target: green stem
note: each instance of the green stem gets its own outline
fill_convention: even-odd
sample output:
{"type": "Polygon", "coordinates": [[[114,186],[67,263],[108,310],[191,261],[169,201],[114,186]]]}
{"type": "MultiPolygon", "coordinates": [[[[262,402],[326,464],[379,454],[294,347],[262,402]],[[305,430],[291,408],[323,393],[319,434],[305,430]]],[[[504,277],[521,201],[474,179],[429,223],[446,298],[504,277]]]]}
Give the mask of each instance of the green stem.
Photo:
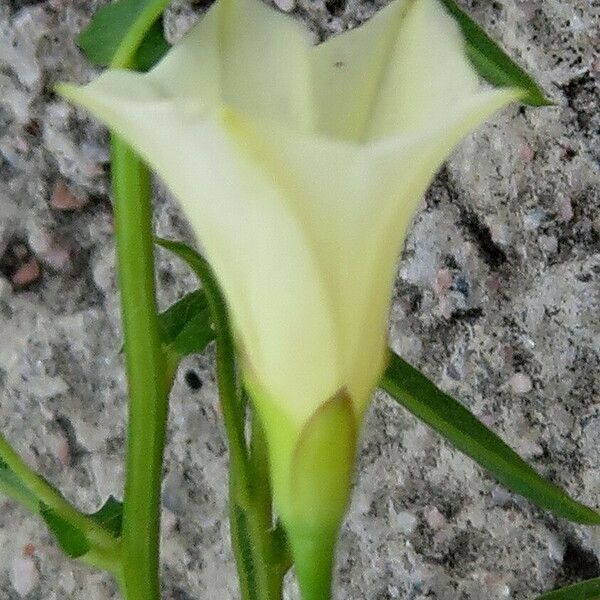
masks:
{"type": "MultiPolygon", "coordinates": [[[[15,481],[6,477],[0,477],[0,491],[34,514],[40,514],[40,500],[47,504],[54,499],[56,491],[32,470],[12,447],[2,434],[0,434],[0,470],[4,468],[9,469],[9,473],[14,476],[15,481]]],[[[58,511],[58,505],[55,501],[54,511],[58,511]]],[[[64,517],[64,511],[60,515],[64,517]]]]}
{"type": "Polygon", "coordinates": [[[288,569],[284,567],[287,547],[283,538],[279,537],[280,531],[273,528],[272,501],[268,467],[267,445],[262,427],[255,413],[253,419],[250,446],[250,458],[248,478],[251,483],[249,499],[244,506],[238,501],[239,487],[236,483],[235,472],[230,474],[230,515],[232,526],[232,543],[237,564],[242,600],[280,600],[282,592],[283,578],[288,569]]]}
{"type": "Polygon", "coordinates": [[[266,459],[266,445],[259,422],[253,423],[252,444],[255,454],[249,457],[245,438],[245,418],[241,391],[236,372],[234,346],[229,329],[225,304],[211,270],[205,262],[206,270],[202,277],[217,333],[217,373],[220,401],[229,443],[230,459],[230,515],[232,544],[237,566],[242,600],[281,600],[282,580],[274,564],[273,558],[271,498],[266,459]]]}
{"type": "Polygon", "coordinates": [[[160,600],[159,567],[160,501],[162,466],[168,407],[167,365],[161,346],[155,294],[150,175],[147,169],[129,147],[117,137],[112,138],[112,169],[116,238],[124,336],[124,345],[129,391],[128,441],[122,536],[123,558],[122,592],[127,600],[160,600]]]}
{"type": "Polygon", "coordinates": [[[262,507],[257,503],[243,510],[235,501],[235,483],[230,489],[230,508],[231,540],[237,568],[240,585],[240,593],[242,600],[280,600],[282,595],[283,578],[287,570],[281,569],[281,562],[276,552],[278,548],[273,542],[272,530],[261,520],[262,507]]]}
{"type": "Polygon", "coordinates": [[[131,68],[136,53],[147,32],[161,15],[171,0],[153,0],[155,1],[146,3],[129,29],[121,42],[112,59],[111,64],[111,68],[131,68]]]}
{"type": "Polygon", "coordinates": [[[231,539],[239,577],[242,600],[280,600],[283,576],[287,570],[287,549],[279,530],[273,528],[266,442],[259,422],[255,421],[253,425],[250,454],[248,450],[245,434],[245,401],[241,384],[237,375],[233,340],[229,328],[226,304],[210,267],[202,256],[185,244],[160,239],[156,242],[166,249],[176,254],[191,266],[201,281],[208,301],[216,334],[216,364],[218,388],[230,454],[229,483],[229,500],[231,539]]]}
{"type": "Polygon", "coordinates": [[[259,513],[260,520],[271,529],[273,520],[272,507],[272,498],[269,471],[269,464],[267,443],[263,428],[257,413],[255,411],[252,415],[252,426],[250,444],[250,465],[252,476],[252,487],[259,513]]]}
{"type": "Polygon", "coordinates": [[[176,254],[190,265],[201,282],[207,299],[216,335],[216,368],[219,398],[225,426],[228,437],[230,458],[230,467],[240,502],[247,503],[250,494],[249,459],[245,436],[245,413],[244,404],[236,370],[234,342],[230,333],[226,304],[214,275],[210,266],[200,254],[185,244],[163,239],[155,239],[159,245],[176,254]]]}
{"type": "MultiPolygon", "coordinates": [[[[162,350],[156,303],[151,200],[151,182],[149,170],[125,143],[113,134],[112,141],[112,174],[117,248],[126,362],[129,391],[128,440],[122,535],[123,559],[119,584],[126,600],[160,600],[159,560],[160,538],[160,499],[162,468],[168,412],[168,396],[173,370],[162,350]]],[[[161,15],[170,0],[153,0],[142,9],[113,56],[111,68],[131,68],[138,48],[148,30],[161,15]]]]}

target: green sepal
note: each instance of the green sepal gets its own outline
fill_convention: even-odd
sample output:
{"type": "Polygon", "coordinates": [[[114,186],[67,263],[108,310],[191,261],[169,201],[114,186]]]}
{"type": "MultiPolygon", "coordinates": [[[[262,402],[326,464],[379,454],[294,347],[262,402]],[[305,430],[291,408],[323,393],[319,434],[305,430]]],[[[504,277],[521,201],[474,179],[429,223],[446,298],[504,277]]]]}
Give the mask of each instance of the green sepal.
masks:
{"type": "MultiPolygon", "coordinates": [[[[332,568],[339,529],[350,500],[357,440],[357,424],[352,401],[346,390],[341,389],[315,412],[304,426],[294,446],[288,475],[289,489],[287,494],[278,489],[278,508],[283,518],[296,569],[303,600],[322,600],[330,597],[332,568]]],[[[277,454],[279,448],[273,448],[273,455],[277,454]]],[[[277,427],[277,423],[271,423],[270,427],[277,427]]],[[[268,432],[269,424],[264,425],[268,432]]]]}
{"type": "MultiPolygon", "coordinates": [[[[289,481],[289,506],[285,508],[283,515],[289,525],[296,521],[306,532],[317,531],[323,527],[337,529],[347,508],[352,483],[357,437],[357,425],[352,401],[345,389],[341,389],[338,393],[321,405],[304,426],[295,444],[290,464],[289,481]]],[[[265,428],[276,427],[277,423],[265,424],[265,428]]]]}

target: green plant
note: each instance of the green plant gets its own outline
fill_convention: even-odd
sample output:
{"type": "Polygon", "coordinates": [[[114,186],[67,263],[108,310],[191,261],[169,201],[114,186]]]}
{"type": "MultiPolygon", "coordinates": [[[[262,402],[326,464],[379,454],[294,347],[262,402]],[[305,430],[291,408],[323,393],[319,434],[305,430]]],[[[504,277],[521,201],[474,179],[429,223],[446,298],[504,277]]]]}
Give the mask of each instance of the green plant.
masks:
{"type": "Polygon", "coordinates": [[[294,563],[304,600],[328,600],[336,536],[347,505],[360,422],[376,384],[516,492],[569,520],[598,526],[600,516],[545,480],[456,400],[441,392],[419,372],[385,348],[385,331],[396,257],[419,199],[439,165],[459,139],[504,105],[518,99],[535,106],[549,104],[540,89],[450,0],[442,0],[459,27],[435,0],[397,0],[365,25],[313,50],[298,25],[252,0],[221,0],[179,46],[169,52],[159,22],[167,1],[121,0],[100,10],[79,41],[91,60],[112,67],[95,82],[83,88],[61,85],[59,92],[93,112],[112,127],[112,177],[129,399],[129,421],[126,483],[122,505],[112,499],[95,515],[84,515],[24,464],[4,440],[0,440],[0,489],[43,518],[67,554],[113,574],[127,600],[158,600],[160,479],[170,387],[180,360],[215,340],[218,387],[230,453],[230,521],[242,599],[278,600],[285,573],[294,563]],[[181,242],[154,239],[151,221],[150,174],[144,160],[160,174],[182,204],[205,247],[207,259],[181,242]],[[156,309],[153,251],[155,242],[186,261],[203,286],[160,315],[156,309]],[[282,65],[262,47],[266,42],[287,49],[282,65]],[[499,89],[480,92],[475,70],[499,89]],[[277,94],[265,83],[274,73],[279,77],[277,94]]]}

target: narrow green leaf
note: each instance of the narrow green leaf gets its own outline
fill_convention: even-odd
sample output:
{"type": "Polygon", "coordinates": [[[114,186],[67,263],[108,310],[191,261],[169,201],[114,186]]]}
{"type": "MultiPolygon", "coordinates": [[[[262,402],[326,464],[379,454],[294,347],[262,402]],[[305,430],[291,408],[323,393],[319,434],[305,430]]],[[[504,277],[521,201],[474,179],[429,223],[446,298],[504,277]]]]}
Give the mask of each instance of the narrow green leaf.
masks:
{"type": "Polygon", "coordinates": [[[3,493],[29,510],[34,513],[38,513],[40,509],[40,505],[38,499],[29,490],[7,464],[0,459],[0,493],[3,493]]]}
{"type": "Polygon", "coordinates": [[[593,579],[550,592],[537,598],[537,600],[600,600],[600,578],[593,579]]]}
{"type": "Polygon", "coordinates": [[[123,42],[133,29],[136,24],[148,14],[148,27],[139,43],[136,53],[133,67],[137,70],[145,71],[151,68],[165,54],[169,47],[164,37],[160,13],[154,10],[148,10],[157,4],[156,0],[119,0],[98,9],[89,25],[79,36],[78,43],[90,61],[101,66],[108,66],[123,42]]]}
{"type": "Polygon", "coordinates": [[[89,517],[104,529],[115,537],[121,536],[122,526],[123,505],[112,496],[110,496],[102,507],[96,512],[89,517]]]}
{"type": "Polygon", "coordinates": [[[554,104],[546,98],[543,91],[529,74],[519,66],[496,44],[479,25],[456,4],[455,0],[440,0],[459,23],[466,41],[467,53],[472,63],[482,77],[494,85],[521,88],[525,94],[521,101],[531,106],[546,106],[554,104]]]}
{"type": "MultiPolygon", "coordinates": [[[[61,549],[71,558],[81,558],[93,549],[86,531],[66,519],[57,512],[40,501],[40,513],[50,530],[55,536],[61,549]]],[[[120,536],[122,527],[122,516],[123,508],[121,503],[111,496],[97,512],[89,515],[90,520],[102,528],[112,537],[116,538],[120,536]]]]}
{"type": "Polygon", "coordinates": [[[437,431],[460,450],[490,472],[511,490],[525,497],[537,505],[571,521],[587,524],[600,525],[600,513],[570,498],[565,492],[542,477],[494,433],[479,421],[470,411],[457,401],[441,391],[420,372],[391,352],[389,365],[379,385],[409,411],[437,431]]]}
{"type": "Polygon", "coordinates": [[[208,304],[204,291],[198,290],[185,296],[159,315],[159,322],[163,344],[167,350],[177,355],[181,358],[190,354],[202,353],[206,347],[216,336],[212,326],[208,304]]]}
{"type": "Polygon", "coordinates": [[[139,47],[136,53],[136,68],[144,72],[149,70],[158,63],[163,56],[167,53],[170,47],[164,36],[162,23],[159,18],[151,27],[146,34],[139,47]]]}
{"type": "Polygon", "coordinates": [[[90,552],[91,546],[84,532],[65,519],[56,512],[47,506],[42,504],[40,512],[50,530],[55,536],[61,549],[71,558],[78,558],[90,552]]]}

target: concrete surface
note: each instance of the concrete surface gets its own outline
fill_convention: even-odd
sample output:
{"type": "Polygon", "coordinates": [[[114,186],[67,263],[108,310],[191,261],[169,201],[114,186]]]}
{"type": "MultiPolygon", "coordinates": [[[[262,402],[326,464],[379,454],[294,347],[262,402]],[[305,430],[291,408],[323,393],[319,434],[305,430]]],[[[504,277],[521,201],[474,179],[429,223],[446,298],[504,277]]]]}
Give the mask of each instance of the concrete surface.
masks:
{"type": "MultiPolygon", "coordinates": [[[[462,4],[540,80],[557,106],[539,110],[510,108],[466,141],[438,177],[414,226],[400,267],[391,324],[392,346],[449,392],[456,395],[546,475],[591,505],[600,504],[600,404],[598,400],[600,349],[600,35],[600,5],[597,0],[468,0],[462,4]]],[[[108,181],[107,139],[104,129],[54,96],[51,85],[60,80],[87,81],[93,74],[73,42],[100,2],[81,0],[1,0],[0,19],[0,427],[31,462],[83,509],[95,510],[109,494],[121,495],[125,405],[108,181]]],[[[425,427],[383,397],[377,397],[366,424],[355,498],[339,546],[336,599],[528,600],[556,585],[600,575],[600,534],[554,518],[509,493],[425,427]]],[[[173,393],[164,489],[164,599],[237,598],[235,574],[229,547],[225,504],[227,459],[217,411],[211,356],[189,358],[181,368],[173,393]]],[[[4,598],[109,600],[117,595],[110,579],[64,559],[44,527],[8,501],[0,500],[0,596],[4,598]]],[[[367,18],[376,6],[359,0],[279,0],[279,6],[304,18],[321,38],[367,18]]],[[[195,284],[184,268],[161,254],[158,269],[161,303],[166,306],[195,284]]],[[[189,238],[184,218],[158,188],[155,218],[160,234],[189,238]]],[[[203,8],[198,2],[175,1],[165,21],[170,36],[175,40],[203,8]]]]}

